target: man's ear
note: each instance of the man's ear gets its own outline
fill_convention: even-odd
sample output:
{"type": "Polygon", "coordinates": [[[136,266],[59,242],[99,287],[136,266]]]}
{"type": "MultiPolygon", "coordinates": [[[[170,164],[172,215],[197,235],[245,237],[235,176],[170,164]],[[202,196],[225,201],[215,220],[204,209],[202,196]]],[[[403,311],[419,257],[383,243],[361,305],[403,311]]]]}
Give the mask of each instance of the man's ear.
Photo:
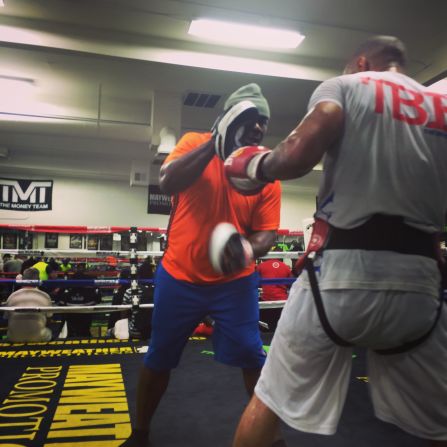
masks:
{"type": "Polygon", "coordinates": [[[356,63],[358,71],[359,72],[369,71],[370,69],[370,64],[368,60],[365,56],[361,56],[357,59],[356,63]]]}

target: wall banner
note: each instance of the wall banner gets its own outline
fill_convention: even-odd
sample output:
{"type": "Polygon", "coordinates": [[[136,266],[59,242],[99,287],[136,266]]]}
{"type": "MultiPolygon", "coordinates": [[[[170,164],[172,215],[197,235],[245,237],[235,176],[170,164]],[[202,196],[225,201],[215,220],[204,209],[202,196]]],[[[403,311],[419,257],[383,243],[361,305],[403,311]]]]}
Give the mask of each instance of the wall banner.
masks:
{"type": "Polygon", "coordinates": [[[0,178],[0,209],[19,211],[47,211],[52,210],[52,204],[53,180],[35,180],[13,179],[0,178]]]}
{"type": "Polygon", "coordinates": [[[149,185],[148,190],[148,214],[160,214],[169,215],[171,210],[171,196],[166,194],[162,193],[158,185],[149,185]]]}

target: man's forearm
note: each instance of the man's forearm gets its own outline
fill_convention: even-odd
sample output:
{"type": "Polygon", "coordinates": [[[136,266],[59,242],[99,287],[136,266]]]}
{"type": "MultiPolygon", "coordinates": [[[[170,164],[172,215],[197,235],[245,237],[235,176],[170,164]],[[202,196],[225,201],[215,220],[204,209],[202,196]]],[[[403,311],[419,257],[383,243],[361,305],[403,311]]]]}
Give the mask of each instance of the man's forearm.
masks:
{"type": "Polygon", "coordinates": [[[331,149],[342,137],[344,126],[344,114],[342,109],[338,104],[329,101],[319,103],[298,125],[272,152],[263,159],[260,167],[259,177],[268,180],[286,180],[305,176],[321,160],[325,152],[331,149]]]}
{"type": "Polygon", "coordinates": [[[254,258],[261,257],[268,253],[271,248],[274,244],[276,239],[276,231],[261,231],[253,234],[248,237],[248,239],[252,245],[254,258]]]}

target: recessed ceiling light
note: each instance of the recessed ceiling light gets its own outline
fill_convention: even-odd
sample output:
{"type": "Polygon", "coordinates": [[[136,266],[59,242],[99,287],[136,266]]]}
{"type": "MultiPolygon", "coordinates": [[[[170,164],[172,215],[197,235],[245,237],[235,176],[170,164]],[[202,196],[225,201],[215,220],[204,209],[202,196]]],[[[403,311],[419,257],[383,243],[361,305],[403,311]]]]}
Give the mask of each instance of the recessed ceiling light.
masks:
{"type": "Polygon", "coordinates": [[[209,40],[223,43],[228,45],[237,46],[244,46],[262,48],[276,48],[291,49],[296,48],[306,37],[295,31],[263,27],[204,19],[192,20],[188,33],[189,34],[205,38],[209,40]]]}

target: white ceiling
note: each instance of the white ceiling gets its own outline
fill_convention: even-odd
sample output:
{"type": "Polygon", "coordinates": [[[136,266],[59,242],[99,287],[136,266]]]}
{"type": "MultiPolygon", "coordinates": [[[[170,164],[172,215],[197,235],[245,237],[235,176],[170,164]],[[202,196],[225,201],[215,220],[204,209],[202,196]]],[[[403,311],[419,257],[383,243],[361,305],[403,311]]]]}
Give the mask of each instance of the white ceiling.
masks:
{"type": "MultiPolygon", "coordinates": [[[[273,146],[291,130],[303,115],[311,92],[323,80],[340,73],[349,54],[366,38],[374,34],[394,34],[407,44],[410,57],[408,73],[424,84],[446,77],[447,63],[447,0],[439,0],[228,0],[5,0],[0,13],[0,147],[8,150],[9,156],[0,160],[0,172],[4,175],[66,175],[79,177],[100,176],[105,178],[128,179],[132,162],[150,164],[159,143],[159,130],[165,126],[173,127],[178,136],[187,129],[205,130],[210,128],[226,96],[244,83],[257,82],[270,102],[272,115],[269,132],[263,143],[273,146]],[[202,43],[186,33],[191,19],[201,17],[226,20],[298,30],[307,37],[296,50],[270,52],[202,43]],[[190,91],[221,95],[222,99],[211,109],[182,106],[183,97],[190,91]],[[5,86],[4,78],[29,79],[5,86]],[[225,68],[230,61],[236,66],[231,70],[225,68]]],[[[307,178],[292,182],[293,188],[304,191],[314,190],[320,174],[314,173],[307,178]]]]}

